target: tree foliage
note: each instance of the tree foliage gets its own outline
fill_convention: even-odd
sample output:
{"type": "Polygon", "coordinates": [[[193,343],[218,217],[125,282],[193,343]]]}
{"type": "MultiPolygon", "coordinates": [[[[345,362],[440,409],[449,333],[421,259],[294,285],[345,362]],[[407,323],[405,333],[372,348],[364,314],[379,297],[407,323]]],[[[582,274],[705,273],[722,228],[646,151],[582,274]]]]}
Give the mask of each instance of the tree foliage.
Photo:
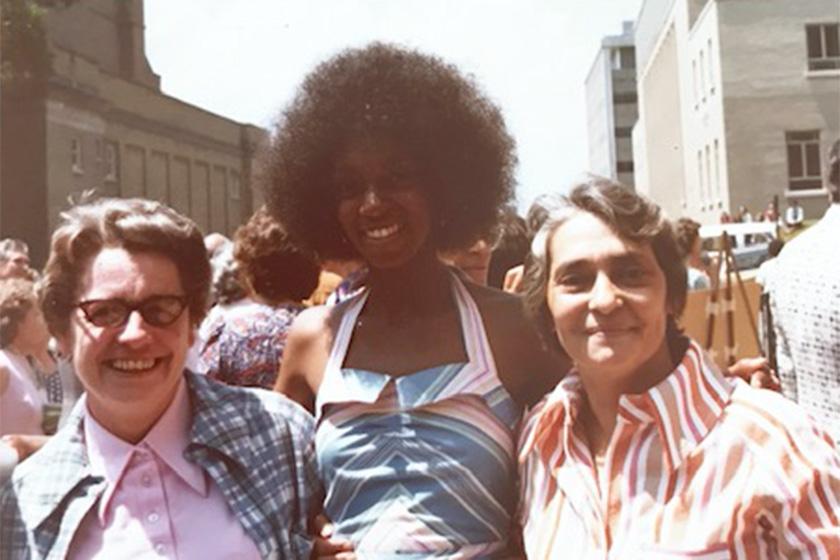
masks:
{"type": "Polygon", "coordinates": [[[38,3],[31,0],[0,0],[2,12],[0,35],[0,81],[4,87],[28,89],[42,85],[49,73],[51,61],[47,45],[44,24],[45,8],[38,3]]]}

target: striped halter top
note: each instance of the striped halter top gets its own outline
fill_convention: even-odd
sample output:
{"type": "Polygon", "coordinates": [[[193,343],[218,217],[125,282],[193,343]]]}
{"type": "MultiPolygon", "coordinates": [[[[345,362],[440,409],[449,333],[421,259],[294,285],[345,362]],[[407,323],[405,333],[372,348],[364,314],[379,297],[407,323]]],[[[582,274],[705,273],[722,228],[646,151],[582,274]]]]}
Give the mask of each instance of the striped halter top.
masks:
{"type": "MultiPolygon", "coordinates": [[[[467,362],[441,365],[397,377],[371,371],[342,367],[358,315],[365,304],[368,293],[364,291],[353,300],[342,318],[316,401],[317,426],[316,445],[320,474],[326,490],[325,513],[335,524],[336,536],[350,539],[362,558],[508,558],[516,498],[515,438],[521,411],[499,380],[477,305],[459,279],[452,275],[452,290],[459,314],[467,362]]],[[[386,351],[408,351],[412,349],[390,348],[386,351]]]]}

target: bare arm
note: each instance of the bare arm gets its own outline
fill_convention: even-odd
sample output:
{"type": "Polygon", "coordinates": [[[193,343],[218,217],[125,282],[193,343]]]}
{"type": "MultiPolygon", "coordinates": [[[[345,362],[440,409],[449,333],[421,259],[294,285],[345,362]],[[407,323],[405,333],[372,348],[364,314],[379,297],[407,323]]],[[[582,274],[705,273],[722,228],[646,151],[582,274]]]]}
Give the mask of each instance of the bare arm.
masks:
{"type": "Polygon", "coordinates": [[[8,386],[9,382],[9,374],[5,367],[0,367],[0,397],[4,394],[8,386]]]}
{"type": "Polygon", "coordinates": [[[290,330],[274,390],[282,393],[294,400],[312,412],[314,411],[315,397],[321,381],[329,352],[331,337],[330,316],[332,309],[320,306],[305,310],[295,320],[290,330]]]}

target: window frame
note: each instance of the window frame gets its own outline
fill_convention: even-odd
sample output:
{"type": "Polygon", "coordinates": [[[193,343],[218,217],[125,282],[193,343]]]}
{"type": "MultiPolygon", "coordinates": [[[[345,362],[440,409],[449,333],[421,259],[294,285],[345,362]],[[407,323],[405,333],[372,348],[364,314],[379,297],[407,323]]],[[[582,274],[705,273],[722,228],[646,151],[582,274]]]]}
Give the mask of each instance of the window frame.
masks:
{"type": "Polygon", "coordinates": [[[820,23],[811,23],[805,25],[805,38],[807,69],[810,72],[831,72],[840,71],[840,22],[822,22],[820,23]],[[811,47],[811,38],[810,34],[811,30],[815,30],[819,35],[819,53],[813,53],[811,47]],[[835,34],[834,48],[837,49],[835,55],[829,55],[828,50],[829,46],[828,41],[832,27],[835,34]]]}
{"type": "Polygon", "coordinates": [[[79,175],[84,174],[83,157],[83,149],[81,140],[77,137],[72,137],[70,144],[70,149],[71,169],[74,174],[79,175]]]}
{"type": "Polygon", "coordinates": [[[821,146],[820,141],[821,131],[817,129],[799,130],[785,131],[785,150],[787,167],[788,191],[793,192],[799,192],[819,189],[823,188],[822,177],[821,146]],[[798,163],[791,159],[792,150],[796,150],[798,154],[798,163]],[[797,163],[801,170],[801,175],[794,174],[794,163],[797,163]]]}

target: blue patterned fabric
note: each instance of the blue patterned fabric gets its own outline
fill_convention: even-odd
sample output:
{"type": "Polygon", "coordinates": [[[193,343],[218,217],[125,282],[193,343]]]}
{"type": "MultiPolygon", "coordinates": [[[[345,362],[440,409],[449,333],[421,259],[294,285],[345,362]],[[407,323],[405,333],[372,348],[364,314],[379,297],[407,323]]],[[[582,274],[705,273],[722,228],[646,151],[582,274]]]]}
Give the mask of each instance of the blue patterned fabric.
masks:
{"type": "Polygon", "coordinates": [[[325,513],[335,523],[337,536],[351,539],[360,557],[439,558],[508,558],[511,552],[512,516],[515,506],[515,434],[521,412],[499,380],[477,307],[459,280],[453,278],[453,288],[459,309],[468,363],[445,364],[396,378],[367,370],[341,368],[357,316],[365,304],[366,294],[357,297],[343,317],[317,399],[318,421],[316,444],[320,472],[326,488],[325,513]]]}
{"type": "Polygon", "coordinates": [[[248,301],[242,304],[234,304],[223,312],[215,316],[212,323],[208,328],[209,333],[201,353],[201,364],[208,377],[233,385],[273,389],[282,360],[288,332],[296,316],[303,310],[303,306],[294,304],[273,307],[260,303],[248,301]]]}
{"type": "MultiPolygon", "coordinates": [[[[297,405],[279,394],[261,390],[229,387],[186,371],[193,416],[190,444],[184,452],[189,461],[201,466],[221,491],[246,532],[254,541],[263,558],[303,559],[309,556],[311,542],[307,534],[307,520],[315,512],[320,493],[312,445],[312,417],[297,405]]],[[[20,465],[0,495],[0,560],[57,559],[65,557],[74,534],[86,513],[93,507],[105,489],[105,479],[90,474],[83,436],[84,399],[82,399],[66,424],[42,450],[20,465]]]]}

